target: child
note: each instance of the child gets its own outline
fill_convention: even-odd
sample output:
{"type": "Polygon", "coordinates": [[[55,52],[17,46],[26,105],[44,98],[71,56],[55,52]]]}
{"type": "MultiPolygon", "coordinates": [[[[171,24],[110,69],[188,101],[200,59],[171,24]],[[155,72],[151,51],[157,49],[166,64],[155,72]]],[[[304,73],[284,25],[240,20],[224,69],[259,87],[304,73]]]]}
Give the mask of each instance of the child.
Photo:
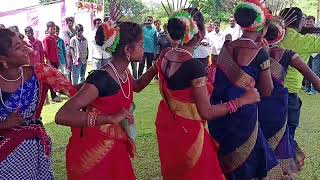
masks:
{"type": "Polygon", "coordinates": [[[32,49],[32,53],[29,54],[29,58],[31,66],[32,65],[34,65],[38,63],[44,63],[44,52],[42,42],[34,37],[34,32],[32,27],[29,26],[25,28],[25,34],[27,37],[26,43],[28,47],[29,47],[32,49]]]}
{"type": "MultiPolygon", "coordinates": [[[[46,63],[49,64],[57,69],[59,68],[59,64],[58,51],[57,44],[56,29],[56,25],[54,24],[55,23],[51,21],[47,23],[47,34],[44,40],[43,41],[46,63]]],[[[50,88],[51,97],[53,102],[61,102],[61,100],[57,94],[51,89],[50,88]]]]}
{"type": "Polygon", "coordinates": [[[72,57],[72,81],[73,85],[76,85],[80,83],[83,83],[85,79],[85,74],[87,65],[88,55],[88,43],[87,39],[83,36],[83,30],[84,32],[83,25],[79,24],[75,26],[76,34],[77,35],[72,38],[71,37],[70,45],[72,57]]]}
{"type": "Polygon", "coordinates": [[[68,75],[67,68],[66,51],[64,41],[63,39],[59,37],[59,34],[60,30],[59,26],[56,26],[57,45],[58,51],[59,65],[59,69],[61,73],[67,77],[68,75]]]}

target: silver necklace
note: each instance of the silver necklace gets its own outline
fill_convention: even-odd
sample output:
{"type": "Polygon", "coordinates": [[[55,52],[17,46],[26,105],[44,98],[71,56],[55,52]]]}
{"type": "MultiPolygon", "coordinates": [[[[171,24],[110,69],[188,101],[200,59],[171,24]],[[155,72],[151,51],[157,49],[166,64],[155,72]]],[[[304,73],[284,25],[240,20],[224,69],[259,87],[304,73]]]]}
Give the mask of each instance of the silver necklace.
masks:
{"type": "Polygon", "coordinates": [[[240,38],[240,40],[250,41],[255,44],[256,44],[252,39],[248,38],[240,38]]]}
{"type": "Polygon", "coordinates": [[[176,47],[176,48],[173,49],[178,52],[183,52],[189,54],[192,58],[193,56],[193,54],[187,50],[185,49],[176,47]]]}
{"type": "Polygon", "coordinates": [[[1,78],[6,81],[9,82],[15,82],[19,80],[21,77],[22,79],[23,73],[23,71],[21,67],[19,68],[20,72],[20,76],[16,79],[10,80],[12,79],[8,79],[4,77],[0,74],[0,78],[1,78]]]}
{"type": "Polygon", "coordinates": [[[117,70],[111,62],[108,62],[108,64],[112,69],[115,74],[120,86],[122,92],[125,98],[130,99],[131,92],[131,88],[130,83],[128,80],[129,78],[127,70],[125,70],[126,74],[126,80],[122,80],[117,70]],[[124,83],[128,82],[128,92],[129,93],[125,94],[124,89],[122,86],[122,84],[126,84],[124,83]]]}
{"type": "Polygon", "coordinates": [[[21,102],[22,96],[24,89],[24,79],[23,70],[21,70],[21,79],[22,83],[21,84],[20,93],[18,107],[16,108],[14,108],[7,106],[3,100],[2,90],[0,86],[0,98],[1,102],[7,109],[16,110],[21,107],[21,102]]]}

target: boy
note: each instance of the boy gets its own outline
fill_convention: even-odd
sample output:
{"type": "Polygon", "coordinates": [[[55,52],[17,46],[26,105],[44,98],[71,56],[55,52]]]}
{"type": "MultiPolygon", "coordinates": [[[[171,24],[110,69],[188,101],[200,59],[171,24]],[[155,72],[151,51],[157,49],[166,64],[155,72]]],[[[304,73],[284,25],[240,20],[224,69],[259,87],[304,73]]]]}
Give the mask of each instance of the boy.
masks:
{"type": "MultiPolygon", "coordinates": [[[[54,24],[55,23],[51,21],[47,23],[47,34],[44,40],[43,41],[46,63],[49,64],[57,69],[59,68],[59,63],[57,43],[56,30],[56,25],[54,24]]],[[[51,97],[53,102],[61,102],[61,100],[57,94],[51,89],[50,88],[51,97]]]]}
{"type": "Polygon", "coordinates": [[[66,51],[64,41],[63,39],[59,37],[59,34],[60,30],[59,26],[56,26],[57,45],[58,51],[59,65],[59,69],[62,74],[67,77],[68,76],[67,67],[66,51]]]}
{"type": "Polygon", "coordinates": [[[83,32],[84,30],[82,25],[78,23],[75,27],[76,32],[76,36],[72,37],[70,42],[70,46],[72,58],[72,81],[73,85],[76,85],[84,82],[85,78],[85,74],[87,65],[88,55],[88,43],[87,39],[83,36],[83,32]]]}
{"type": "Polygon", "coordinates": [[[44,63],[44,52],[42,42],[34,37],[34,32],[32,27],[29,26],[25,28],[25,34],[27,37],[26,43],[28,47],[32,48],[32,53],[29,54],[29,58],[31,66],[32,65],[34,65],[38,63],[44,63]]]}

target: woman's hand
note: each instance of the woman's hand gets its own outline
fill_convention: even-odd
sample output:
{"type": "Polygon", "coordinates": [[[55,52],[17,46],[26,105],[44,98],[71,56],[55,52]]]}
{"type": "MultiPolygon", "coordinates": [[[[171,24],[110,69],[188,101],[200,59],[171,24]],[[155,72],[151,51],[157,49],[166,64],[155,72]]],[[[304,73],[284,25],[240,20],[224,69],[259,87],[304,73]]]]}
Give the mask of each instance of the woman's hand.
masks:
{"type": "Polygon", "coordinates": [[[134,118],[132,113],[131,113],[127,110],[123,108],[119,111],[119,112],[112,115],[110,117],[111,122],[117,124],[115,123],[120,123],[122,121],[126,119],[128,119],[129,124],[132,124],[134,122],[134,118]]]}
{"type": "Polygon", "coordinates": [[[252,89],[248,89],[246,93],[241,97],[239,99],[239,106],[247,105],[250,104],[254,104],[260,101],[260,96],[258,91],[256,90],[258,89],[253,88],[252,89]]]}
{"type": "Polygon", "coordinates": [[[6,129],[10,129],[20,127],[23,123],[23,119],[19,112],[17,111],[16,111],[12,113],[11,114],[7,119],[6,125],[6,129]]]}

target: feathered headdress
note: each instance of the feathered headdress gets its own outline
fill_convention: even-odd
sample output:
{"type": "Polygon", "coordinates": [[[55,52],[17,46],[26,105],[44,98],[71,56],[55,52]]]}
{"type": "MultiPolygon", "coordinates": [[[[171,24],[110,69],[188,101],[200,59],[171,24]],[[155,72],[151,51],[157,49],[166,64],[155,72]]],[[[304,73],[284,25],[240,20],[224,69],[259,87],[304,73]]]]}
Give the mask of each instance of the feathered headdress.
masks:
{"type": "Polygon", "coordinates": [[[185,26],[185,32],[184,37],[180,40],[180,44],[183,44],[181,45],[188,43],[199,31],[199,29],[196,22],[193,20],[193,16],[187,11],[184,9],[192,7],[190,3],[188,7],[187,5],[187,1],[189,0],[178,0],[176,4],[176,6],[174,0],[172,0],[172,1],[171,5],[168,0],[167,1],[167,7],[165,6],[163,2],[161,2],[161,3],[167,14],[170,20],[171,19],[176,18],[183,22],[185,26]]]}
{"type": "Polygon", "coordinates": [[[102,47],[107,51],[111,52],[115,52],[120,40],[120,30],[117,23],[121,18],[122,17],[120,8],[118,4],[117,5],[116,0],[113,0],[111,3],[110,13],[109,18],[109,20],[105,22],[101,25],[103,29],[104,37],[104,43],[102,47]]]}
{"type": "Polygon", "coordinates": [[[242,29],[249,31],[261,31],[262,29],[265,25],[267,20],[271,19],[272,17],[269,10],[268,9],[263,0],[262,1],[258,0],[244,0],[244,1],[239,3],[235,8],[235,12],[236,12],[241,9],[247,9],[254,10],[257,14],[257,15],[254,21],[251,26],[247,27],[242,27],[242,29]]]}
{"type": "Polygon", "coordinates": [[[295,11],[288,11],[288,12],[284,14],[283,9],[292,6],[293,0],[266,0],[265,3],[268,8],[272,14],[273,16],[270,22],[271,23],[276,26],[278,30],[278,34],[277,38],[271,41],[268,41],[269,45],[275,45],[282,41],[285,36],[286,30],[285,30],[287,26],[288,26],[292,23],[297,20],[297,19],[296,15],[293,15],[295,11]]]}

